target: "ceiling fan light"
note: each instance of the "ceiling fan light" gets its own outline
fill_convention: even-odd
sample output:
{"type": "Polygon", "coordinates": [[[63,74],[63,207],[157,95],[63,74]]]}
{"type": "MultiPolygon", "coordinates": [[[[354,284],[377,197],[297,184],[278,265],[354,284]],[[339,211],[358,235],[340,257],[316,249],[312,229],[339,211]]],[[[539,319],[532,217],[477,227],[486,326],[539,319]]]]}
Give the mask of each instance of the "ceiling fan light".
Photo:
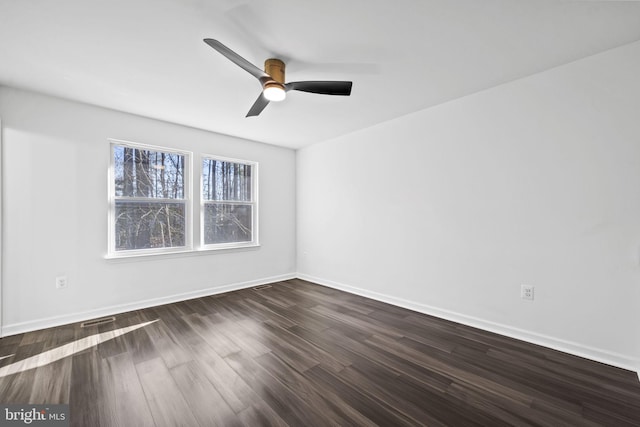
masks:
{"type": "Polygon", "coordinates": [[[281,84],[277,83],[267,83],[264,87],[263,94],[266,99],[270,101],[275,102],[283,101],[286,97],[286,92],[284,88],[281,84]]]}

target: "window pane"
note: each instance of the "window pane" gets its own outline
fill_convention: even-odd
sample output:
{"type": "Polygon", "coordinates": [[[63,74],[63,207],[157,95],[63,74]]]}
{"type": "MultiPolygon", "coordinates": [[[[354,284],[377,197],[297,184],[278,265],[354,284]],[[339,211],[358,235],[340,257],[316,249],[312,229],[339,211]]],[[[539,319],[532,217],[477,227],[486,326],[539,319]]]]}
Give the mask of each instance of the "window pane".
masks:
{"type": "Polygon", "coordinates": [[[126,197],[138,197],[184,199],[185,156],[175,153],[153,151],[117,145],[113,147],[114,159],[115,196],[126,197]]]}
{"type": "Polygon", "coordinates": [[[115,213],[115,245],[116,251],[138,249],[174,247],[185,246],[185,203],[157,203],[129,202],[121,200],[116,200],[115,213]]]}
{"type": "Polygon", "coordinates": [[[203,178],[203,200],[226,201],[251,201],[252,183],[251,177],[252,171],[252,166],[244,163],[236,163],[208,158],[204,158],[202,166],[203,178]]]}
{"type": "Polygon", "coordinates": [[[252,205],[237,205],[213,203],[207,203],[204,208],[204,244],[212,244],[238,242],[248,242],[252,241],[252,205]]]}

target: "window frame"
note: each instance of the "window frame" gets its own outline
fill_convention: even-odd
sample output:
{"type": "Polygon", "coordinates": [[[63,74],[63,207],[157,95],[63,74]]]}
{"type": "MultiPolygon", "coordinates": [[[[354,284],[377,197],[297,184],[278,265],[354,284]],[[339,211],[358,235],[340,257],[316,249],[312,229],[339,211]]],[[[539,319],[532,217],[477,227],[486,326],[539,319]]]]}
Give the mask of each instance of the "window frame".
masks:
{"type": "Polygon", "coordinates": [[[138,256],[157,255],[189,252],[193,250],[193,222],[194,218],[193,211],[193,153],[186,150],[146,144],[109,138],[108,199],[108,245],[107,258],[125,258],[138,256]],[[115,166],[114,151],[116,146],[160,152],[176,154],[184,156],[184,163],[183,190],[184,198],[178,199],[135,197],[115,196],[115,166]],[[120,250],[116,250],[115,214],[117,200],[125,200],[133,202],[170,203],[184,204],[185,229],[184,246],[120,250]]]}
{"type": "Polygon", "coordinates": [[[255,247],[260,246],[258,225],[259,211],[258,195],[259,193],[258,184],[259,162],[204,153],[199,156],[200,160],[200,177],[199,181],[200,213],[200,250],[217,250],[239,248],[255,247]],[[247,165],[251,167],[251,201],[225,201],[205,200],[204,196],[203,185],[204,175],[203,164],[206,159],[247,165]],[[251,241],[205,244],[205,205],[215,203],[219,204],[238,205],[251,205],[251,210],[252,214],[251,223],[252,228],[251,235],[251,241]]]}

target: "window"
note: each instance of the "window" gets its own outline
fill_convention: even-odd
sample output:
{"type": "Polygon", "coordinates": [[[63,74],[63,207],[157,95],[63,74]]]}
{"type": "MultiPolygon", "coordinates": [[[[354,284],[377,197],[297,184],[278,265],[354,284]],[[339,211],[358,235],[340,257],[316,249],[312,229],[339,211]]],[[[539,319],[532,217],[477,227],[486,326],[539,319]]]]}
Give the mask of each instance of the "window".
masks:
{"type": "Polygon", "coordinates": [[[256,188],[257,163],[206,156],[202,157],[202,193],[201,216],[201,243],[204,248],[225,247],[250,246],[257,244],[257,217],[256,188]]]}
{"type": "Polygon", "coordinates": [[[191,249],[190,192],[190,157],[189,153],[160,148],[120,142],[112,142],[111,150],[110,207],[110,244],[109,251],[111,255],[127,255],[149,253],[158,253],[191,249]]]}
{"type": "Polygon", "coordinates": [[[109,257],[123,257],[192,251],[195,244],[199,250],[223,249],[258,246],[257,195],[257,163],[205,155],[196,155],[196,161],[201,163],[201,174],[194,176],[192,172],[192,154],[188,152],[121,141],[111,140],[111,160],[109,178],[109,257]],[[194,210],[191,194],[194,188],[201,189],[200,211],[194,210]]]}

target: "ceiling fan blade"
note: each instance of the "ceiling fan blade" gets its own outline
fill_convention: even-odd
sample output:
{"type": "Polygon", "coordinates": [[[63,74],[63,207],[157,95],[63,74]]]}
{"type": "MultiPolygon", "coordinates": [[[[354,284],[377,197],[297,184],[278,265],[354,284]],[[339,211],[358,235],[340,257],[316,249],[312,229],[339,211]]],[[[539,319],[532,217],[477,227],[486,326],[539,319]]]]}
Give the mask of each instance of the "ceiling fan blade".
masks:
{"type": "Polygon", "coordinates": [[[284,85],[286,90],[296,90],[300,91],[320,94],[349,96],[351,92],[352,82],[348,81],[302,81],[300,82],[290,82],[284,85]]]}
{"type": "Polygon", "coordinates": [[[247,114],[246,117],[256,116],[260,114],[269,103],[269,100],[265,98],[262,92],[261,92],[259,96],[247,114]]]}
{"type": "Polygon", "coordinates": [[[266,79],[270,79],[270,76],[260,69],[236,53],[220,42],[214,39],[207,38],[203,40],[204,42],[240,67],[251,74],[259,80],[266,79]]]}

